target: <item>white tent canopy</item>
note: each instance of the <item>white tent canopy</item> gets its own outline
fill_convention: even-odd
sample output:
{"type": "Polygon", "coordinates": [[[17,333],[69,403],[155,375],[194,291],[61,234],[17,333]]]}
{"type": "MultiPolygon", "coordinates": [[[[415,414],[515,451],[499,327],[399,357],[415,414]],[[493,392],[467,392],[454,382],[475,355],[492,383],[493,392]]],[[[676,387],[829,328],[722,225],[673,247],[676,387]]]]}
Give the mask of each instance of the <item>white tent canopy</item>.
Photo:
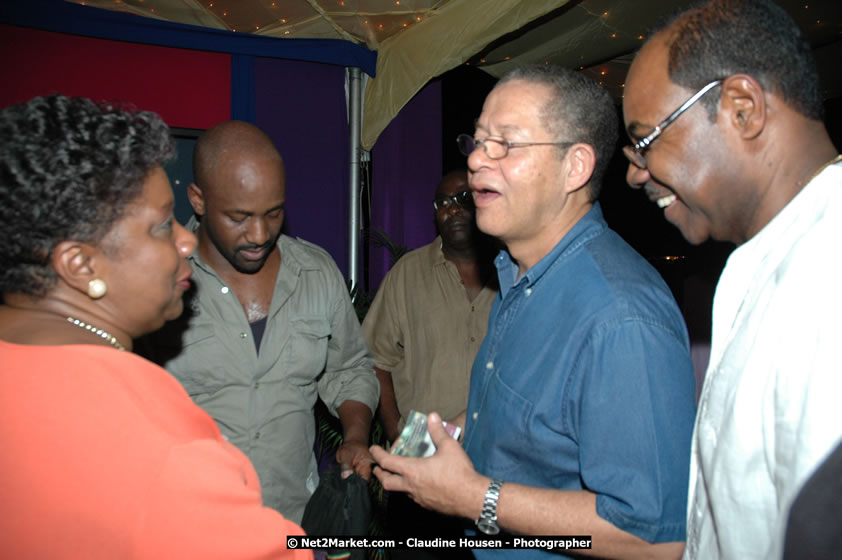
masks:
{"type": "MultiPolygon", "coordinates": [[[[348,40],[377,51],[376,79],[370,79],[364,93],[361,138],[363,148],[370,149],[391,119],[431,79],[469,60],[497,77],[515,64],[550,62],[581,69],[599,80],[618,98],[622,97],[622,84],[632,55],[645,37],[648,29],[667,13],[689,3],[684,0],[256,0],[66,0],[72,2],[184,23],[278,38],[328,38],[348,40]]],[[[806,31],[815,49],[827,98],[842,96],[842,73],[837,72],[837,63],[842,53],[842,3],[838,0],[778,0],[806,31]]]]}

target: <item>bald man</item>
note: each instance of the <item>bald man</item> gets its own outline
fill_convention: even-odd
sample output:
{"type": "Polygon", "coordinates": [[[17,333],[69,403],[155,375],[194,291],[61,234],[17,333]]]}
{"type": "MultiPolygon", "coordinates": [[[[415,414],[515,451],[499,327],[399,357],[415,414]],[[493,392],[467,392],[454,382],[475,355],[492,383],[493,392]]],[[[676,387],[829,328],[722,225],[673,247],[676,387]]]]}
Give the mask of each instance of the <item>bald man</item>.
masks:
{"type": "MultiPolygon", "coordinates": [[[[187,192],[195,215],[186,225],[199,239],[197,250],[190,256],[196,292],[189,312],[175,328],[185,329],[180,353],[162,363],[184,386],[192,398],[216,420],[225,436],[251,458],[259,475],[265,504],[300,524],[306,503],[319,482],[313,449],[315,431],[313,407],[318,395],[342,422],[344,442],[335,456],[349,475],[351,469],[368,480],[373,462],[367,448],[370,423],[380,395],[372,360],[341,274],[328,253],[313,244],[281,234],[285,201],[285,170],[283,160],[268,135],[252,125],[230,120],[210,129],[199,138],[194,154],[194,179],[187,192]]],[[[160,332],[154,338],[158,346],[172,344],[172,337],[160,332]]]]}

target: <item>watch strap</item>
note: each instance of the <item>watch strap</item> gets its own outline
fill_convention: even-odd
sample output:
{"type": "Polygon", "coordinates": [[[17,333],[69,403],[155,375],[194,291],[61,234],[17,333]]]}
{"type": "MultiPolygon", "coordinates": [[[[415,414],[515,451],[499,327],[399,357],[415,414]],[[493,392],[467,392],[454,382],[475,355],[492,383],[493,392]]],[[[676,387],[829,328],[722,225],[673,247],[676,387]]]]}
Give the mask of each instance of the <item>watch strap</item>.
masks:
{"type": "Polygon", "coordinates": [[[486,492],[480,517],[476,522],[478,528],[484,533],[492,535],[501,532],[497,523],[497,506],[503,481],[493,478],[486,492]]]}

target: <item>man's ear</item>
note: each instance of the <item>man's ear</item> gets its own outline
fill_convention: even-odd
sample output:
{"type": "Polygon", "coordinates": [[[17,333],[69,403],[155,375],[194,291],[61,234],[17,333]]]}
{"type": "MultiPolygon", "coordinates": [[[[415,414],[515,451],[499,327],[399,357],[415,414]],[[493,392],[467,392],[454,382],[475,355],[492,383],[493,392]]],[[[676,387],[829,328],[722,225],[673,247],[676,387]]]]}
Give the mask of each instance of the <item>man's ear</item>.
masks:
{"type": "Polygon", "coordinates": [[[720,104],[720,111],[732,127],[737,131],[741,138],[748,140],[756,137],[765,129],[767,116],[766,92],[755,78],[746,74],[736,74],[727,78],[723,83],[720,104]]]}
{"type": "Polygon", "coordinates": [[[90,280],[96,278],[104,279],[103,275],[105,271],[100,265],[101,257],[99,250],[87,244],[76,241],[63,241],[56,246],[52,254],[51,263],[56,274],[67,284],[83,293],[87,293],[90,280]]]}
{"type": "Polygon", "coordinates": [[[591,145],[583,143],[577,143],[570,147],[566,155],[566,159],[568,163],[567,168],[565,189],[567,193],[572,193],[586,186],[590,181],[594,168],[596,160],[596,155],[594,149],[591,145]]]}
{"type": "Polygon", "coordinates": [[[187,189],[188,199],[195,213],[199,216],[203,216],[205,213],[205,206],[204,195],[200,187],[194,183],[190,183],[187,189]]]}

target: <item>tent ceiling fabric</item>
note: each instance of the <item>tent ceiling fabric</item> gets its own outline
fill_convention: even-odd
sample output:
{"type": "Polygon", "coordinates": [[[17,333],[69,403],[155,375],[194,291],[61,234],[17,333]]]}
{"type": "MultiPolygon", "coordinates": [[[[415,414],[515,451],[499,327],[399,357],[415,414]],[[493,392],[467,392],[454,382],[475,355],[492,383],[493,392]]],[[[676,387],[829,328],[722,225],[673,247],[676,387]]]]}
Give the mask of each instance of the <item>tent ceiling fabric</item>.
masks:
{"type": "Polygon", "coordinates": [[[200,0],[68,0],[79,4],[115,10],[189,24],[280,38],[319,38],[342,39],[365,45],[372,50],[378,50],[380,44],[393,35],[423,21],[451,0],[200,0]]]}
{"type": "MultiPolygon", "coordinates": [[[[689,3],[687,0],[273,0],[66,0],[76,3],[189,24],[280,38],[325,38],[349,40],[377,51],[377,77],[368,81],[365,93],[362,135],[363,148],[370,149],[389,121],[431,79],[467,61],[498,77],[511,67],[528,63],[553,63],[582,70],[605,85],[617,99],[622,98],[624,78],[633,55],[652,26],[669,13],[689,3]]],[[[842,0],[776,0],[797,20],[814,47],[826,98],[842,96],[842,73],[837,70],[842,53],[842,0]]]]}
{"type": "MultiPolygon", "coordinates": [[[[670,14],[690,4],[692,0],[576,0],[528,25],[527,29],[501,38],[473,57],[469,62],[498,77],[514,66],[530,63],[552,63],[571,68],[579,68],[601,83],[618,99],[622,98],[625,76],[635,53],[651,28],[670,14]]],[[[842,72],[838,72],[838,62],[842,56],[842,0],[774,0],[792,16],[806,34],[814,49],[825,98],[842,97],[842,72]]]]}
{"type": "Polygon", "coordinates": [[[641,45],[651,24],[684,4],[689,0],[646,0],[646,10],[640,10],[640,3],[626,0],[586,0],[578,2],[572,2],[541,20],[531,23],[528,30],[514,37],[503,39],[471,59],[471,63],[496,77],[517,66],[530,63],[551,63],[581,69],[608,88],[616,99],[622,96],[622,83],[634,53],[641,45]]]}
{"type": "Polygon", "coordinates": [[[564,4],[568,0],[498,0],[491,2],[484,0],[450,0],[437,14],[414,27],[385,40],[378,51],[376,78],[370,80],[365,94],[362,145],[368,149],[373,145],[377,137],[405,103],[431,79],[461,64],[495,38],[515,30],[532,20],[564,4]]]}
{"type": "Polygon", "coordinates": [[[184,23],[280,38],[324,38],[343,39],[362,44],[378,52],[376,78],[369,80],[365,93],[362,129],[362,146],[370,150],[379,135],[400,110],[430,79],[461,64],[497,37],[516,30],[530,21],[565,4],[566,0],[387,0],[66,0],[80,4],[184,23]]]}

